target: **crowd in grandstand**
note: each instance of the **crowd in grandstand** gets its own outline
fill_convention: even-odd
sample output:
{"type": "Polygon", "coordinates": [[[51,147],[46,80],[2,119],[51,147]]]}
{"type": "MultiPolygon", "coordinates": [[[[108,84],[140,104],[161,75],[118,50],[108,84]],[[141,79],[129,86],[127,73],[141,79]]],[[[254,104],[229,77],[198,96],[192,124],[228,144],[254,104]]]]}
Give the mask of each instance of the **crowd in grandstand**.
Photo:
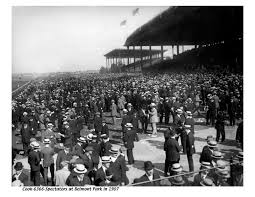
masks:
{"type": "Polygon", "coordinates": [[[184,186],[188,185],[201,186],[213,186],[242,185],[242,165],[243,153],[241,152],[231,159],[229,167],[216,145],[225,141],[225,129],[226,121],[231,126],[238,124],[236,139],[243,148],[242,108],[243,104],[243,78],[239,74],[199,72],[190,74],[182,73],[131,75],[120,74],[96,75],[81,77],[65,76],[61,75],[38,82],[33,82],[16,98],[12,102],[12,122],[13,132],[20,132],[25,157],[27,155],[30,168],[30,178],[23,170],[23,163],[15,162],[16,152],[13,148],[13,159],[14,173],[12,177],[13,185],[31,185],[82,186],[86,185],[107,186],[121,186],[132,184],[139,186],[158,186],[163,185],[184,186]],[[165,139],[164,150],[166,154],[164,175],[167,179],[161,179],[154,169],[154,165],[149,161],[144,162],[145,175],[137,178],[131,183],[126,174],[129,166],[134,164],[136,159],[133,155],[134,141],[138,141],[140,133],[147,134],[152,138],[157,137],[157,124],[164,124],[168,126],[168,130],[164,134],[165,139]],[[195,152],[194,139],[194,114],[200,116],[201,112],[206,114],[206,124],[217,129],[216,139],[208,136],[206,145],[203,149],[200,159],[201,169],[200,173],[196,174],[192,183],[182,174],[182,166],[180,162],[180,154],[186,154],[190,172],[194,171],[193,160],[192,156],[195,152]],[[121,118],[123,146],[110,143],[110,135],[108,125],[116,126],[117,118],[121,118]],[[111,115],[111,122],[107,121],[106,112],[111,115]],[[48,169],[51,175],[51,180],[48,180],[48,169]],[[153,132],[147,129],[150,123],[153,132]],[[43,176],[43,183],[39,178],[43,176]],[[57,155],[56,162],[53,158],[57,155]],[[127,166],[125,155],[127,155],[127,166]]]}

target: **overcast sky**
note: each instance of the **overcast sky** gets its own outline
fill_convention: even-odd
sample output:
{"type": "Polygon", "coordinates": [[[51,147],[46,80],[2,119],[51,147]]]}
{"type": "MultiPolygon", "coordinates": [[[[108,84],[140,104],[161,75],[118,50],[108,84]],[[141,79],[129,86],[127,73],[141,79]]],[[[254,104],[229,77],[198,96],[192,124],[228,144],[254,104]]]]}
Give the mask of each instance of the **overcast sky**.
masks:
{"type": "Polygon", "coordinates": [[[103,55],[115,48],[122,48],[127,37],[136,29],[169,7],[139,7],[139,14],[133,17],[132,11],[138,7],[13,7],[13,73],[17,73],[38,72],[36,73],[63,71],[69,71],[99,69],[101,66],[105,66],[105,59],[103,55]],[[126,27],[119,26],[123,20],[127,20],[126,27]]]}

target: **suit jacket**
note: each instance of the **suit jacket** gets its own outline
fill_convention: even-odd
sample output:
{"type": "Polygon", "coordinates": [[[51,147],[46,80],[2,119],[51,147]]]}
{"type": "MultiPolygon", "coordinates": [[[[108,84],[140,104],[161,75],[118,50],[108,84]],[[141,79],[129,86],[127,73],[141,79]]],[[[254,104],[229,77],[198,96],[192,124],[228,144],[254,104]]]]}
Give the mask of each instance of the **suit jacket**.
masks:
{"type": "Polygon", "coordinates": [[[191,131],[194,135],[194,128],[195,122],[193,118],[186,118],[185,123],[185,125],[191,125],[191,131]]]}
{"type": "Polygon", "coordinates": [[[194,140],[194,136],[191,131],[187,136],[186,139],[186,143],[187,155],[191,155],[195,153],[194,141],[195,139],[194,140]]]}
{"type": "Polygon", "coordinates": [[[22,127],[21,130],[22,142],[25,143],[29,143],[30,142],[31,134],[31,130],[29,126],[27,126],[27,128],[22,127]]]}
{"type": "Polygon", "coordinates": [[[131,130],[127,130],[124,134],[123,140],[124,142],[124,144],[127,149],[131,149],[134,148],[134,143],[136,135],[136,131],[132,129],[131,130]]]}
{"type": "Polygon", "coordinates": [[[85,174],[83,180],[81,181],[79,181],[76,174],[75,173],[71,173],[67,179],[66,181],[66,185],[71,186],[80,186],[91,185],[91,182],[88,176],[85,174]]]}
{"type": "Polygon", "coordinates": [[[104,172],[102,167],[100,168],[96,171],[95,180],[95,184],[96,186],[100,186],[100,183],[101,185],[105,182],[106,178],[105,172],[104,172]]]}
{"type": "MultiPolygon", "coordinates": [[[[136,186],[160,186],[160,181],[154,181],[152,182],[143,183],[138,185],[136,186]]],[[[149,181],[149,180],[146,174],[145,174],[139,178],[135,179],[134,178],[134,183],[141,183],[139,182],[149,181]]],[[[161,177],[155,172],[153,172],[153,180],[158,179],[161,177]]]]}
{"type": "Polygon", "coordinates": [[[94,126],[96,133],[97,134],[102,131],[102,118],[100,117],[95,117],[94,122],[94,126]]]}
{"type": "Polygon", "coordinates": [[[164,144],[164,149],[166,153],[166,160],[170,162],[174,161],[178,161],[180,158],[180,153],[179,153],[181,149],[180,148],[179,144],[178,143],[175,139],[171,138],[169,138],[164,144]]]}
{"type": "Polygon", "coordinates": [[[43,159],[43,167],[49,167],[53,162],[54,164],[54,160],[53,158],[54,152],[53,148],[49,147],[44,147],[41,151],[41,156],[43,159]]]}
{"type": "Polygon", "coordinates": [[[40,165],[41,157],[40,153],[33,150],[34,151],[30,151],[28,157],[28,163],[30,164],[31,170],[32,171],[40,171],[40,165]]]}
{"type": "Polygon", "coordinates": [[[83,153],[83,148],[81,144],[81,146],[77,144],[73,147],[72,155],[75,155],[81,157],[81,156],[83,153]]]}
{"type": "Polygon", "coordinates": [[[110,169],[112,170],[113,174],[113,179],[117,181],[115,182],[125,182],[126,184],[127,178],[126,173],[126,169],[125,158],[124,158],[120,156],[118,156],[116,160],[110,164],[110,169]]]}
{"type": "Polygon", "coordinates": [[[85,154],[83,154],[81,158],[82,159],[84,164],[88,171],[94,170],[93,169],[94,167],[97,168],[99,163],[99,156],[94,154],[91,155],[91,158],[90,158],[85,154]]]}
{"type": "Polygon", "coordinates": [[[149,112],[150,116],[150,121],[151,123],[155,123],[159,122],[158,119],[157,111],[156,108],[154,108],[149,112]]]}
{"type": "Polygon", "coordinates": [[[106,134],[109,138],[109,129],[107,125],[105,124],[106,125],[102,126],[102,129],[101,134],[106,134]]]}
{"type": "Polygon", "coordinates": [[[60,170],[62,168],[60,164],[61,164],[62,161],[70,161],[72,159],[72,155],[70,153],[66,154],[64,150],[62,150],[58,152],[56,163],[56,170],[60,170]]]}
{"type": "MultiPolygon", "coordinates": [[[[23,171],[22,171],[18,178],[18,180],[20,180],[22,184],[23,182],[24,186],[29,186],[28,177],[23,171]]],[[[13,174],[12,178],[12,182],[16,180],[17,180],[13,174]]]]}
{"type": "Polygon", "coordinates": [[[108,140],[107,142],[103,143],[105,142],[101,142],[100,146],[101,144],[101,156],[110,156],[110,152],[109,152],[112,146],[110,142],[108,140]]]}
{"type": "Polygon", "coordinates": [[[204,146],[201,154],[199,162],[200,162],[200,163],[204,161],[205,162],[210,162],[211,164],[212,160],[212,156],[211,158],[212,152],[207,145],[205,146],[204,146]]]}

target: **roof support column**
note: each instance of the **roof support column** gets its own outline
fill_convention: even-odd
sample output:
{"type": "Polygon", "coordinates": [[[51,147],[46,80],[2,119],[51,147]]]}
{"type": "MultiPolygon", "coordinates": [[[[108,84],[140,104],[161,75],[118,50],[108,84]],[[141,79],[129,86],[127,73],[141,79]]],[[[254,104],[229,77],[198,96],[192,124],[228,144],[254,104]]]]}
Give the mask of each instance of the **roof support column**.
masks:
{"type": "Polygon", "coordinates": [[[163,45],[161,45],[161,60],[163,60],[163,45]]]}
{"type": "Polygon", "coordinates": [[[174,45],[172,45],[172,59],[174,55],[174,45]]]}
{"type": "Polygon", "coordinates": [[[177,43],[177,55],[179,55],[179,45],[177,43]]]}
{"type": "Polygon", "coordinates": [[[182,54],[184,51],[184,45],[182,45],[182,54]]]}
{"type": "Polygon", "coordinates": [[[133,59],[135,64],[135,46],[133,46],[133,51],[134,55],[133,59]]]}
{"type": "Polygon", "coordinates": [[[151,44],[149,47],[149,53],[150,57],[149,55],[150,59],[150,67],[152,65],[152,61],[151,48],[151,44]]]}
{"type": "Polygon", "coordinates": [[[128,49],[127,53],[128,51],[128,56],[127,61],[128,59],[128,65],[129,63],[129,46],[127,46],[127,51],[128,49]]]}
{"type": "Polygon", "coordinates": [[[140,62],[141,64],[140,65],[142,71],[143,64],[142,60],[143,62],[142,52],[142,46],[141,44],[140,49],[141,61],[140,62]]]}

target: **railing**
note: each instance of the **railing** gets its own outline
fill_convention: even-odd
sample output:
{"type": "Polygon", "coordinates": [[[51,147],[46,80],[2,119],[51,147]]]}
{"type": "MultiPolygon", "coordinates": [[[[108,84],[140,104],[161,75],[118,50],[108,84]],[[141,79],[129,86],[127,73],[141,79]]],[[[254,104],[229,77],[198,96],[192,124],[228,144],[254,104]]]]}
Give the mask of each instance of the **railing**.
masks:
{"type": "Polygon", "coordinates": [[[13,91],[12,92],[12,97],[13,99],[23,90],[32,82],[32,80],[30,81],[18,88],[13,91]]]}
{"type": "MultiPolygon", "coordinates": [[[[175,175],[164,177],[163,177],[156,179],[150,181],[150,180],[137,183],[133,183],[125,186],[137,186],[147,183],[156,182],[154,181],[159,181],[172,178],[182,176],[194,174],[197,174],[201,172],[208,171],[218,168],[219,167],[211,167],[211,168],[200,170],[192,172],[183,173],[175,175]]],[[[238,164],[241,162],[234,162],[232,163],[224,165],[226,166],[230,166],[234,164],[238,164]]]]}

